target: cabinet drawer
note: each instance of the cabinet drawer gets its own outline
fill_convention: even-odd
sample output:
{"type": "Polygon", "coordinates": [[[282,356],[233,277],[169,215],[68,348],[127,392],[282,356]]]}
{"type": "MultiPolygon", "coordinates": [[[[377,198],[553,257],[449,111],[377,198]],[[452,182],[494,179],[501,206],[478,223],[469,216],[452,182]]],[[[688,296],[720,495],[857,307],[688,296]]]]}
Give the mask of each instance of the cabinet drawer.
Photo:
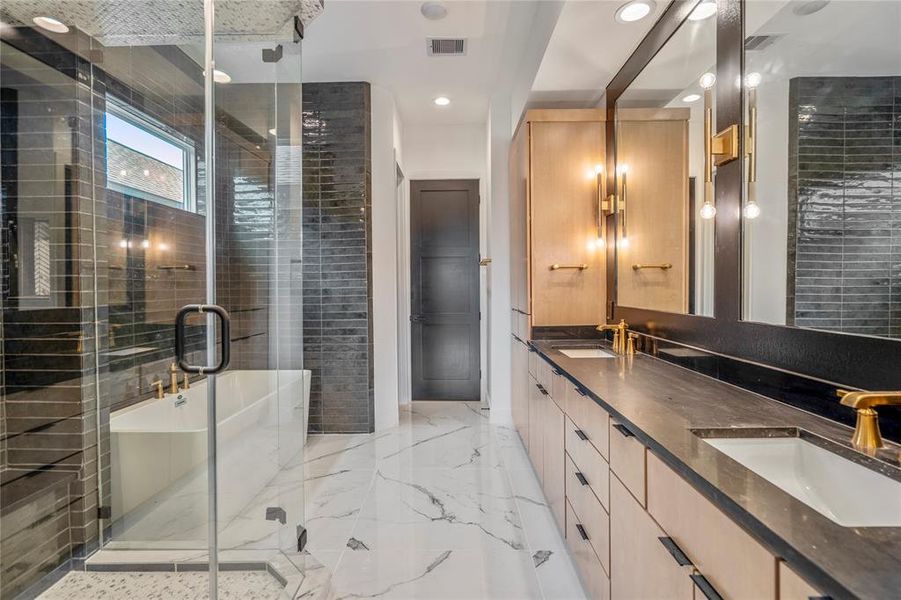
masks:
{"type": "Polygon", "coordinates": [[[779,600],[807,600],[811,598],[819,598],[823,596],[822,594],[810,585],[796,573],[784,562],[779,562],[779,600]]]}
{"type": "Polygon", "coordinates": [[[551,366],[551,388],[548,390],[551,392],[551,396],[561,410],[561,411],[565,411],[566,404],[565,400],[566,396],[566,388],[570,385],[567,379],[563,376],[561,372],[555,368],[551,366]]]}
{"type": "Polygon", "coordinates": [[[528,366],[528,370],[531,377],[537,380],[538,368],[538,364],[541,360],[537,352],[533,349],[529,348],[528,366]]]}
{"type": "Polygon", "coordinates": [[[571,459],[566,457],[566,495],[567,499],[580,519],[580,523],[588,537],[588,541],[606,571],[609,571],[610,560],[609,549],[609,516],[589,486],[582,484],[576,475],[578,471],[571,459]]]}
{"type": "Polygon", "coordinates": [[[604,458],[609,461],[609,414],[591,398],[585,394],[573,384],[567,381],[565,385],[566,394],[565,403],[565,411],[567,415],[573,422],[587,437],[589,441],[604,458]]]}
{"type": "Polygon", "coordinates": [[[749,599],[760,600],[776,598],[776,585],[777,565],[776,558],[733,521],[653,454],[649,452],[647,460],[648,469],[647,480],[648,511],[692,561],[698,570],[723,597],[731,599],[749,599]]]}
{"type": "Polygon", "coordinates": [[[644,509],[616,478],[611,478],[610,487],[611,587],[613,599],[645,600],[654,599],[691,600],[693,596],[693,584],[690,578],[691,567],[678,562],[661,541],[666,535],[644,509]]]}
{"type": "Polygon", "coordinates": [[[545,359],[540,359],[538,363],[537,371],[537,379],[539,384],[543,386],[551,394],[553,386],[552,375],[552,366],[545,359]]]}
{"type": "Polygon", "coordinates": [[[628,428],[611,418],[609,432],[610,442],[610,467],[613,472],[638,501],[642,506],[646,506],[646,448],[634,436],[628,428]]]}
{"type": "Polygon", "coordinates": [[[608,600],[610,596],[610,582],[606,573],[595,553],[589,541],[585,539],[577,526],[582,524],[571,506],[567,501],[566,510],[566,542],[578,571],[588,597],[594,600],[608,600]]]}
{"type": "Polygon", "coordinates": [[[576,468],[584,477],[592,491],[606,510],[609,510],[609,466],[591,443],[587,440],[583,440],[578,434],[579,430],[571,420],[566,418],[566,450],[576,468]]]}

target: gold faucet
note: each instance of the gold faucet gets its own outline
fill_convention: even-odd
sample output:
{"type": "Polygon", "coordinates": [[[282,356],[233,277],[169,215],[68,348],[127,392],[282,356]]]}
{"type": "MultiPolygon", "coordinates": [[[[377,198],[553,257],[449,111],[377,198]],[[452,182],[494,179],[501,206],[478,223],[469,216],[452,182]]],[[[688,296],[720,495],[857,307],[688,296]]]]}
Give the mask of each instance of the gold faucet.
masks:
{"type": "Polygon", "coordinates": [[[163,399],[165,394],[162,380],[156,380],[149,385],[156,388],[156,399],[163,399]]]}
{"type": "Polygon", "coordinates": [[[169,368],[170,381],[169,388],[169,392],[175,394],[179,393],[178,370],[177,364],[173,362],[169,368]]]}
{"type": "Polygon", "coordinates": [[[601,331],[614,330],[613,347],[613,351],[620,354],[629,353],[634,353],[634,343],[630,345],[632,352],[628,352],[626,339],[628,326],[624,319],[621,319],[619,324],[604,324],[597,326],[596,330],[601,331]]]}
{"type": "Polygon", "coordinates": [[[878,424],[878,415],[875,410],[875,406],[892,405],[901,405],[901,391],[850,391],[839,389],[836,395],[841,398],[841,404],[853,408],[857,411],[856,427],[852,439],[852,444],[856,449],[866,451],[874,451],[884,447],[878,424]]]}

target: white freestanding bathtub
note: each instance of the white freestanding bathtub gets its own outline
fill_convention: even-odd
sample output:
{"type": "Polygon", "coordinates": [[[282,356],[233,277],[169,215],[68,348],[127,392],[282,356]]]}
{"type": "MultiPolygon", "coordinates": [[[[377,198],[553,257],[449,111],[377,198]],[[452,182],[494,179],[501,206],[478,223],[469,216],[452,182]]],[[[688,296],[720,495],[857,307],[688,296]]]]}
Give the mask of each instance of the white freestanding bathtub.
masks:
{"type": "MultiPolygon", "coordinates": [[[[227,372],[217,377],[217,452],[219,480],[237,483],[240,499],[232,492],[229,504],[240,504],[251,499],[267,481],[276,475],[279,469],[298,454],[306,441],[309,410],[310,370],[275,371],[246,370],[227,372]]],[[[148,400],[112,414],[110,421],[112,519],[117,520],[163,492],[178,493],[178,482],[196,470],[205,468],[207,457],[207,379],[178,394],[166,394],[165,398],[148,400]]]]}

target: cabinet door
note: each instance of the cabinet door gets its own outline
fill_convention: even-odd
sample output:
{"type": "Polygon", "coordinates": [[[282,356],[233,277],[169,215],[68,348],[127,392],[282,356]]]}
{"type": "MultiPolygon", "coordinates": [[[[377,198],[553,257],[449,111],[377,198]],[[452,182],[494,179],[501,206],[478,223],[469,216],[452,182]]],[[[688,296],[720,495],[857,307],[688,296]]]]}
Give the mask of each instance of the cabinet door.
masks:
{"type": "Polygon", "coordinates": [[[779,567],[779,600],[807,600],[811,598],[821,598],[822,594],[819,592],[798,575],[784,562],[780,562],[779,567]]]}
{"type": "Polygon", "coordinates": [[[564,448],[565,416],[561,409],[553,401],[547,401],[544,407],[543,476],[543,490],[557,524],[561,531],[565,530],[565,452],[564,448]]]}
{"type": "Polygon", "coordinates": [[[659,600],[669,599],[678,600],[693,600],[693,584],[690,576],[691,572],[689,566],[681,566],[660,540],[667,536],[615,476],[610,478],[611,510],[610,514],[611,560],[611,595],[612,599],[659,600]]]}
{"type": "Polygon", "coordinates": [[[528,448],[530,460],[539,480],[543,481],[543,443],[544,437],[542,428],[544,405],[549,401],[546,396],[541,393],[539,386],[536,380],[530,377],[528,410],[529,414],[529,431],[528,448]]]}
{"type": "Polygon", "coordinates": [[[532,326],[585,325],[603,322],[606,279],[606,253],[597,241],[598,182],[594,171],[595,165],[604,163],[604,127],[602,122],[573,121],[569,122],[531,122],[531,137],[530,192],[529,196],[531,260],[532,326]],[[572,268],[552,269],[554,263],[566,267],[585,265],[585,269],[572,268]]]}
{"type": "Polygon", "coordinates": [[[528,430],[528,349],[523,343],[515,338],[511,338],[512,360],[513,371],[512,376],[511,399],[511,408],[514,425],[525,445],[527,446],[528,430]]]}

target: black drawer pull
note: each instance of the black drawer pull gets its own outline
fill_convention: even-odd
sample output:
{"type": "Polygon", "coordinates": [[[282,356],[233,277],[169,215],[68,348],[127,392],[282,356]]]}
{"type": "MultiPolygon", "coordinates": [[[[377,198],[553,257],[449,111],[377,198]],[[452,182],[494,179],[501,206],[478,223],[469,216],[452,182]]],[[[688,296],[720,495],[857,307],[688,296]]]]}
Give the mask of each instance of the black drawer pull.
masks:
{"type": "Polygon", "coordinates": [[[577,429],[573,432],[583,441],[588,441],[588,437],[581,429],[577,429]]]}
{"type": "Polygon", "coordinates": [[[659,537],[658,539],[672,556],[676,561],[679,566],[690,566],[693,564],[684,553],[670,537],[659,537]]]}
{"type": "Polygon", "coordinates": [[[807,600],[833,600],[831,596],[811,596],[807,598],[809,599],[807,600]]]}
{"type": "Polygon", "coordinates": [[[634,435],[625,425],[618,423],[614,423],[612,426],[621,434],[625,437],[634,437],[634,435]]]}
{"type": "Polygon", "coordinates": [[[589,538],[584,528],[581,524],[576,524],[575,526],[581,537],[584,541],[588,541],[590,539],[589,538]]]}
{"type": "Polygon", "coordinates": [[[540,384],[536,384],[536,386],[540,392],[541,394],[546,396],[549,395],[548,391],[540,384]]]}
{"type": "Polygon", "coordinates": [[[552,368],[552,373],[557,376],[562,376],[562,372],[558,369],[556,368],[552,368]]]}
{"type": "Polygon", "coordinates": [[[588,481],[587,480],[581,472],[575,472],[575,476],[583,486],[588,485],[588,481]]]}
{"type": "Polygon", "coordinates": [[[578,387],[574,387],[575,390],[579,395],[584,397],[587,396],[587,392],[584,390],[578,387]]]}
{"type": "Polygon", "coordinates": [[[690,575],[690,577],[696,586],[708,600],[723,600],[723,599],[704,576],[698,573],[690,575]]]}

